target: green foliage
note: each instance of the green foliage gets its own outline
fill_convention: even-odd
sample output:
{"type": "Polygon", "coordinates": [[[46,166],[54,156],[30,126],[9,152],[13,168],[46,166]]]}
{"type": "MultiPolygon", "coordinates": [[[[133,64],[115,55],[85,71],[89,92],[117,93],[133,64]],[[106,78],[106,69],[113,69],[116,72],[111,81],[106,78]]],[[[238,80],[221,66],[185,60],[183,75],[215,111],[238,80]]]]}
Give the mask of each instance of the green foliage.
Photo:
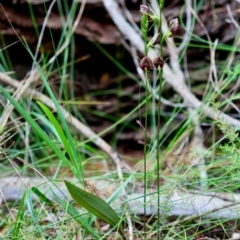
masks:
{"type": "Polygon", "coordinates": [[[219,150],[221,150],[226,154],[229,156],[231,156],[234,161],[235,159],[235,164],[238,164],[240,153],[240,146],[239,129],[238,129],[234,127],[228,125],[230,124],[224,123],[221,119],[217,119],[215,120],[216,124],[224,135],[224,136],[221,141],[225,141],[225,143],[223,144],[219,144],[219,150]]]}

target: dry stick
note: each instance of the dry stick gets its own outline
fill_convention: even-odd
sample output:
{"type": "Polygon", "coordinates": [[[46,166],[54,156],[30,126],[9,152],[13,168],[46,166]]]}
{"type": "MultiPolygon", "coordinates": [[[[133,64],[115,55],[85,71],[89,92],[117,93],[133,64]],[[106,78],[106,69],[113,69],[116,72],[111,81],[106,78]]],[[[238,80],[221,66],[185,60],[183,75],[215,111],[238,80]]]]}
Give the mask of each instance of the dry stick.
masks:
{"type": "MultiPolygon", "coordinates": [[[[73,116],[62,107],[60,106],[61,112],[62,110],[63,115],[69,123],[73,124],[73,126],[87,138],[90,138],[90,140],[106,153],[113,161],[116,164],[117,170],[118,175],[121,182],[123,183],[123,176],[121,167],[123,164],[118,155],[104,140],[97,135],[89,128],[83,124],[76,118],[73,116]]],[[[56,111],[56,107],[52,100],[50,98],[43,94],[35,90],[31,89],[27,89],[25,94],[31,95],[36,98],[38,99],[50,108],[55,111],[56,111]]],[[[18,81],[11,78],[3,73],[0,73],[0,81],[4,82],[12,86],[17,88],[20,84],[18,81]]],[[[127,209],[126,213],[129,227],[129,239],[132,240],[133,238],[133,229],[130,214],[127,209]]],[[[126,199],[127,199],[127,195],[124,189],[123,188],[122,192],[125,198],[126,199]]],[[[128,169],[127,170],[131,171],[131,168],[126,164],[124,164],[124,167],[128,169]]]]}
{"type": "MultiPolygon", "coordinates": [[[[198,100],[194,94],[189,90],[184,81],[184,76],[179,66],[177,49],[170,43],[169,52],[172,58],[173,55],[173,62],[175,66],[173,70],[165,63],[163,70],[163,75],[167,82],[172,86],[175,91],[181,95],[184,100],[184,103],[188,106],[194,108],[200,108],[203,114],[213,119],[220,119],[224,122],[230,125],[240,128],[240,121],[237,120],[221,112],[220,111],[216,112],[210,107],[198,100]]],[[[104,5],[110,16],[123,35],[144,55],[144,44],[142,39],[127,22],[122,15],[119,8],[117,4],[114,0],[103,0],[104,5]]],[[[157,56],[157,52],[151,49],[149,56],[153,58],[157,56]]],[[[163,20],[163,26],[165,23],[163,20]]],[[[164,29],[167,29],[166,25],[164,29]]]]}
{"type": "MultiPolygon", "coordinates": [[[[40,35],[38,41],[35,54],[33,60],[34,58],[34,62],[32,64],[32,71],[34,70],[37,60],[38,54],[42,40],[44,32],[46,28],[49,17],[53,7],[55,5],[56,1],[57,0],[53,0],[49,7],[43,23],[40,35]]],[[[73,28],[71,25],[71,31],[74,32],[76,28],[79,23],[86,4],[86,0],[84,0],[82,3],[75,21],[74,20],[73,28]]],[[[29,149],[29,139],[28,135],[30,132],[30,127],[27,123],[26,125],[26,132],[25,143],[26,149],[29,149]]],[[[69,38],[70,40],[71,35],[68,35],[68,36],[65,42],[62,46],[60,50],[62,51],[69,45],[70,41],[69,38]]],[[[61,54],[60,53],[59,51],[50,59],[55,59],[57,55],[61,54]]],[[[32,159],[32,151],[26,151],[26,158],[27,156],[27,152],[29,152],[28,155],[29,153],[32,159]]],[[[30,98],[31,100],[31,96],[29,96],[30,98]]],[[[49,60],[49,62],[48,65],[50,62],[49,60]]]]}
{"type": "MultiPolygon", "coordinates": [[[[83,124],[76,118],[74,117],[70,114],[62,107],[60,107],[61,110],[64,116],[69,123],[73,124],[78,131],[82,133],[85,137],[90,138],[90,140],[106,153],[113,161],[116,164],[118,176],[122,184],[123,182],[123,176],[121,166],[123,164],[120,159],[117,153],[102,139],[97,135],[90,129],[83,124]]],[[[56,111],[56,107],[55,105],[50,98],[43,94],[34,90],[27,89],[26,93],[37,98],[50,108],[55,111],[56,111]]],[[[13,79],[2,73],[0,73],[0,79],[1,81],[6,83],[17,88],[21,83],[13,79]]],[[[129,227],[129,239],[132,240],[133,238],[133,230],[132,223],[129,211],[127,209],[126,214],[129,227]]],[[[126,199],[127,199],[127,195],[125,189],[123,189],[122,192],[125,198],[126,199]]],[[[129,170],[131,170],[129,166],[126,164],[123,166],[129,170]]]]}
{"type": "MultiPolygon", "coordinates": [[[[237,39],[235,45],[231,47],[233,47],[233,49],[230,54],[228,58],[228,61],[226,66],[227,70],[231,65],[235,58],[236,53],[235,51],[239,48],[240,44],[240,38],[238,33],[238,36],[236,36],[237,39]]],[[[227,10],[231,21],[230,23],[234,24],[234,25],[238,31],[239,34],[240,26],[238,23],[237,23],[232,14],[229,4],[227,4],[227,10]]],[[[225,74],[224,70],[219,80],[220,84],[222,82],[224,78],[226,73],[225,74]]],[[[234,92],[237,91],[239,82],[240,77],[239,79],[238,77],[237,86],[234,86],[235,89],[234,92]]]]}
{"type": "MultiPolygon", "coordinates": [[[[72,122],[81,133],[88,138],[89,138],[111,158],[116,165],[118,174],[120,179],[124,179],[121,172],[121,168],[120,164],[121,160],[116,152],[102,139],[87,127],[84,125],[77,119],[72,116],[63,108],[60,109],[63,110],[64,115],[69,122],[73,121],[72,122]]],[[[38,79],[38,75],[37,70],[33,70],[27,80],[20,83],[13,79],[2,73],[0,77],[2,81],[3,81],[17,88],[15,99],[17,102],[21,97],[22,95],[31,84],[37,79],[38,79]]],[[[13,109],[14,109],[13,105],[10,102],[6,107],[1,117],[0,122],[0,126],[4,128],[7,123],[8,119],[13,109]]],[[[42,98],[44,103],[52,109],[56,110],[55,106],[51,99],[46,96],[35,91],[34,95],[40,94],[39,98],[42,98]]],[[[73,27],[73,31],[75,30],[81,18],[86,1],[87,0],[83,0],[83,2],[79,11],[77,18],[74,23],[73,27]]],[[[66,41],[53,58],[50,59],[49,63],[53,62],[57,55],[61,53],[69,43],[69,41],[66,41]]],[[[132,168],[125,164],[125,168],[129,170],[132,168]]]]}
{"type": "Polygon", "coordinates": [[[234,18],[231,11],[230,6],[228,3],[226,6],[229,17],[230,17],[231,23],[233,23],[236,28],[239,29],[240,29],[240,25],[238,23],[234,18]]]}
{"type": "MultiPolygon", "coordinates": [[[[111,158],[118,168],[118,173],[121,169],[121,165],[126,168],[130,171],[131,168],[126,164],[121,163],[121,160],[117,153],[101,138],[93,132],[93,131],[83,124],[76,118],[66,111],[66,109],[60,106],[60,108],[63,114],[67,121],[75,126],[77,130],[83,134],[86,138],[88,138],[101,149],[111,158]]],[[[54,111],[56,111],[56,107],[51,99],[45,95],[33,89],[28,89],[24,92],[28,95],[31,95],[31,93],[33,97],[38,99],[54,111]]],[[[18,88],[21,84],[16,80],[0,72],[0,81],[10,85],[16,88],[18,88]]]]}
{"type": "MultiPolygon", "coordinates": [[[[166,208],[161,210],[169,216],[178,216],[183,217],[185,216],[200,217],[204,216],[209,219],[239,219],[240,204],[239,203],[240,195],[231,193],[216,192],[188,191],[181,189],[170,191],[166,187],[166,191],[162,191],[160,195],[161,201],[162,203],[166,203],[166,206],[169,211],[166,212],[166,208]]],[[[0,179],[0,205],[3,200],[7,202],[10,201],[20,201],[25,191],[31,187],[38,187],[40,191],[46,193],[49,198],[55,200],[52,191],[62,199],[66,199],[66,195],[69,196],[64,182],[56,181],[53,182],[43,178],[14,177],[0,179]],[[50,192],[50,187],[53,190],[50,192]]],[[[143,207],[143,188],[141,187],[128,195],[131,211],[137,215],[142,215],[144,210],[143,207]]],[[[105,199],[108,197],[104,193],[114,192],[118,185],[108,179],[100,179],[96,181],[91,180],[91,184],[97,188],[103,198],[105,199]]],[[[156,213],[157,209],[156,203],[157,194],[156,189],[151,189],[149,192],[147,205],[148,209],[148,215],[152,215],[156,213]]],[[[122,200],[118,198],[112,203],[112,207],[116,210],[121,211],[122,200]]],[[[70,178],[66,179],[70,181],[76,181],[76,179],[70,178]]]]}
{"type": "MultiPolygon", "coordinates": [[[[231,97],[228,96],[228,93],[225,94],[221,93],[220,88],[221,85],[217,78],[217,71],[215,61],[215,55],[217,43],[217,41],[214,42],[214,46],[213,48],[214,52],[211,56],[210,60],[211,60],[210,76],[211,82],[215,91],[227,102],[228,102],[222,110],[226,112],[230,104],[231,106],[231,107],[239,113],[240,113],[240,110],[238,106],[232,102],[231,97]],[[214,77],[214,79],[212,79],[212,74],[214,77]],[[214,81],[215,79],[215,83],[214,81]]],[[[237,91],[239,83],[239,80],[233,88],[234,90],[232,94],[233,94],[237,91]]]]}
{"type": "MultiPolygon", "coordinates": [[[[121,160],[117,153],[102,139],[91,130],[70,114],[62,107],[60,107],[63,114],[67,121],[74,125],[85,137],[90,138],[90,140],[105,152],[113,161],[116,165],[119,178],[122,184],[123,182],[123,176],[121,166],[121,160]]],[[[38,78],[37,70],[34,70],[26,81],[19,85],[19,84],[16,80],[12,79],[4,74],[0,72],[0,78],[2,81],[6,80],[5,82],[9,84],[11,83],[15,85],[19,90],[14,99],[18,101],[24,92],[31,94],[37,97],[46,105],[52,109],[56,111],[56,107],[52,100],[46,96],[34,90],[31,91],[27,89],[36,78],[38,78]]],[[[9,103],[8,107],[0,120],[0,126],[3,127],[6,125],[8,118],[10,114],[14,108],[12,104],[9,103]]],[[[73,33],[76,28],[81,18],[85,4],[86,4],[86,0],[83,0],[78,16],[74,23],[73,28],[73,33]]],[[[133,238],[133,229],[130,214],[127,209],[126,214],[129,227],[129,239],[132,240],[133,238]]],[[[57,55],[61,53],[69,43],[69,39],[67,39],[63,45],[54,56],[49,61],[49,63],[53,62],[57,55]]],[[[125,189],[123,189],[122,192],[125,198],[127,199],[127,195],[125,189]]],[[[130,170],[131,168],[126,164],[124,164],[126,169],[130,170]]]]}
{"type": "MultiPolygon", "coordinates": [[[[31,70],[30,72],[34,71],[35,67],[35,61],[37,62],[37,58],[39,49],[42,42],[43,35],[46,28],[49,17],[52,11],[52,9],[56,2],[56,0],[53,0],[48,9],[42,26],[41,31],[39,36],[37,45],[36,50],[34,57],[35,60],[32,64],[31,70]]],[[[29,141],[30,141],[29,136],[31,127],[30,126],[30,125],[25,122],[25,137],[24,141],[25,147],[25,159],[26,161],[28,157],[28,155],[33,163],[33,154],[30,148],[29,141]]],[[[30,112],[30,107],[31,109],[30,103],[27,107],[27,111],[30,112]]],[[[32,97],[33,96],[29,96],[30,101],[32,97]]],[[[37,72],[34,73],[37,74],[37,72]]],[[[22,93],[23,95],[23,92],[22,93]]]]}
{"type": "MultiPolygon", "coordinates": [[[[196,14],[192,8],[190,8],[190,10],[196,18],[199,23],[203,29],[208,40],[209,41],[210,55],[211,64],[210,65],[209,78],[208,78],[212,85],[215,91],[216,92],[222,97],[226,100],[230,99],[225,95],[221,93],[220,88],[222,80],[218,81],[217,76],[217,70],[215,62],[215,54],[218,41],[216,39],[212,47],[211,43],[211,39],[210,36],[207,31],[207,30],[201,20],[196,14]],[[212,76],[214,76],[214,80],[213,78],[212,76]]],[[[238,112],[239,112],[239,108],[231,101],[230,100],[227,106],[226,104],[225,109],[229,108],[228,107],[229,104],[230,105],[238,112]]],[[[203,95],[204,96],[205,96],[207,92],[207,87],[203,95]]],[[[224,108],[223,110],[225,111],[224,108]]]]}
{"type": "MultiPolygon", "coordinates": [[[[17,89],[14,95],[15,100],[18,101],[21,97],[22,95],[31,84],[37,79],[36,76],[37,76],[36,71],[32,71],[29,77],[25,80],[24,80],[18,84],[17,89]]],[[[0,127],[3,129],[6,125],[8,121],[8,119],[10,115],[14,108],[14,107],[9,101],[8,103],[5,107],[4,111],[2,114],[0,121],[0,127]]],[[[2,72],[1,74],[3,74],[2,72]]]]}
{"type": "MultiPolygon", "coordinates": [[[[74,125],[77,130],[83,134],[86,138],[90,138],[90,140],[106,153],[113,161],[116,164],[118,176],[122,184],[123,182],[123,176],[121,166],[123,163],[120,159],[117,153],[102,139],[97,135],[90,129],[79,121],[78,119],[74,117],[70,114],[62,107],[60,105],[60,108],[64,116],[68,122],[74,125]]],[[[56,107],[55,105],[50,98],[43,94],[32,89],[26,89],[26,94],[30,95],[37,98],[46,105],[53,110],[56,111],[56,107]]],[[[18,81],[11,78],[3,73],[0,73],[0,81],[4,82],[14,87],[18,88],[21,83],[18,82],[18,81]]],[[[133,238],[133,229],[129,211],[127,209],[126,214],[129,227],[129,235],[130,235],[129,239],[132,240],[133,238]]],[[[125,198],[126,199],[127,199],[127,195],[125,189],[123,189],[122,192],[125,198]]],[[[129,171],[131,171],[131,168],[126,164],[124,164],[124,167],[129,171]]]]}
{"type": "Polygon", "coordinates": [[[184,34],[183,39],[181,43],[178,47],[177,51],[179,52],[185,48],[185,47],[188,43],[190,38],[191,24],[192,22],[191,13],[190,9],[192,5],[192,0],[187,0],[185,1],[186,5],[186,30],[184,34]]]}
{"type": "Polygon", "coordinates": [[[125,0],[119,0],[120,2],[121,7],[122,5],[122,9],[127,19],[131,24],[137,33],[138,32],[140,35],[141,33],[141,31],[135,22],[131,14],[127,8],[125,2],[125,0]]]}
{"type": "MultiPolygon", "coordinates": [[[[19,84],[15,93],[15,100],[18,101],[26,90],[34,81],[38,79],[38,77],[37,70],[32,68],[32,70],[29,77],[25,80],[23,80],[21,84],[19,84]]],[[[1,128],[4,128],[6,126],[9,117],[14,108],[14,106],[9,102],[8,102],[2,115],[0,120],[0,124],[1,128]]],[[[43,33],[46,26],[47,20],[49,16],[53,6],[55,4],[56,0],[52,2],[47,13],[47,17],[45,19],[43,27],[41,32],[40,39],[41,41],[42,36],[43,33]]],[[[11,24],[10,20],[8,19],[7,14],[6,16],[16,35],[19,39],[20,39],[20,38],[11,24]]],[[[38,51],[38,47],[37,48],[37,53],[38,51]]],[[[38,45],[39,45],[40,41],[39,41],[38,45]]],[[[23,42],[21,40],[19,41],[23,42]]]]}
{"type": "Polygon", "coordinates": [[[105,7],[108,13],[117,27],[118,27],[121,33],[128,39],[129,39],[133,46],[135,46],[142,52],[144,52],[144,44],[141,37],[140,37],[126,20],[123,16],[115,0],[102,0],[105,7]]]}
{"type": "MultiPolygon", "coordinates": [[[[211,70],[209,74],[209,79],[211,79],[212,84],[215,86],[212,79],[212,72],[214,73],[215,81],[217,81],[217,77],[215,63],[215,59],[214,55],[216,47],[217,42],[216,41],[213,47],[212,47],[210,43],[211,43],[211,40],[209,35],[204,25],[198,17],[192,8],[190,4],[188,7],[188,11],[192,12],[192,13],[196,18],[202,27],[209,41],[209,45],[211,57],[211,70]]],[[[176,52],[175,52],[173,47],[172,49],[172,44],[169,44],[169,50],[172,55],[176,55],[177,56],[176,52]]],[[[236,108],[233,103],[230,103],[234,109],[238,111],[236,108]]],[[[215,90],[219,92],[218,87],[218,86],[217,86],[213,88],[215,88],[215,90]]],[[[218,93],[225,98],[221,93],[218,93]]],[[[178,62],[177,60],[176,62],[178,62]]]]}
{"type": "Polygon", "coordinates": [[[216,92],[219,92],[219,85],[217,85],[217,74],[215,62],[215,54],[216,48],[218,41],[219,40],[215,40],[213,47],[212,46],[212,41],[208,32],[200,18],[198,17],[193,8],[190,8],[190,10],[194,16],[195,17],[202,28],[208,40],[209,47],[211,60],[210,68],[209,73],[208,82],[204,92],[203,97],[204,98],[208,91],[209,82],[210,83],[211,83],[213,87],[216,92]],[[214,74],[214,79],[213,81],[212,74],[214,74]],[[215,83],[214,81],[215,79],[215,83]]]}
{"type": "MultiPolygon", "coordinates": [[[[202,213],[196,214],[192,216],[188,216],[178,220],[171,222],[167,224],[162,227],[161,226],[161,230],[168,229],[173,226],[178,225],[178,226],[187,221],[189,221],[195,219],[201,219],[203,216],[213,212],[216,212],[220,210],[220,211],[226,209],[224,208],[228,208],[236,206],[238,203],[234,202],[236,203],[230,203],[229,205],[221,207],[217,207],[208,211],[202,213]]],[[[213,238],[200,238],[203,239],[210,240],[213,238]]],[[[155,232],[153,232],[152,234],[153,236],[155,232]]],[[[234,240],[232,239],[227,239],[230,240],[234,240]]],[[[213,240],[215,240],[214,238],[213,240]]]]}
{"type": "MultiPolygon", "coordinates": [[[[200,156],[194,161],[188,169],[187,172],[190,168],[190,167],[197,164],[200,175],[201,182],[201,186],[203,187],[207,185],[207,174],[205,166],[204,155],[199,152],[200,151],[204,149],[201,138],[202,133],[202,129],[199,125],[198,115],[196,111],[191,108],[187,108],[189,109],[189,113],[194,113],[193,120],[195,126],[194,129],[194,136],[193,141],[197,147],[197,151],[198,151],[200,156]]],[[[204,30],[207,37],[209,41],[210,52],[211,56],[211,70],[209,74],[209,78],[214,86],[215,90],[217,87],[219,93],[219,88],[216,86],[215,88],[215,83],[213,83],[212,77],[212,73],[214,73],[215,81],[217,81],[217,76],[215,62],[215,52],[216,46],[215,44],[213,48],[211,45],[211,40],[209,35],[204,25],[201,21],[196,15],[194,11],[191,6],[191,0],[189,0],[185,2],[187,3],[186,12],[187,18],[189,18],[187,21],[187,30],[185,35],[189,34],[187,31],[191,31],[190,30],[191,26],[191,13],[195,16],[200,24],[204,30]]],[[[173,39],[171,39],[172,41],[171,43],[167,42],[168,44],[168,48],[170,55],[170,62],[173,70],[177,69],[178,73],[179,73],[183,72],[181,71],[178,59],[178,53],[180,48],[176,49],[173,39]]],[[[183,42],[182,40],[181,46],[187,42],[186,39],[189,37],[184,37],[183,42]]],[[[157,2],[154,0],[151,1],[154,5],[157,2]]],[[[164,28],[165,32],[169,30],[165,26],[164,28]]],[[[165,21],[164,24],[166,23],[165,21]]],[[[183,75],[182,73],[181,76],[183,75]]]]}
{"type": "Polygon", "coordinates": [[[196,158],[192,160],[192,164],[196,165],[198,169],[200,176],[199,175],[200,180],[200,184],[202,188],[205,188],[207,185],[208,176],[207,174],[204,155],[203,153],[206,149],[203,144],[203,138],[202,140],[203,133],[202,129],[200,125],[199,116],[196,111],[190,108],[188,109],[190,117],[192,114],[192,121],[194,125],[194,133],[192,141],[193,148],[194,148],[197,154],[197,156],[196,158]]]}
{"type": "MultiPolygon", "coordinates": [[[[229,124],[240,127],[240,122],[232,118],[227,115],[222,113],[218,113],[214,112],[211,108],[205,105],[194,96],[190,91],[184,82],[184,76],[180,68],[178,61],[178,53],[176,47],[174,47],[174,43],[170,38],[171,43],[168,44],[169,48],[171,65],[174,70],[175,71],[171,70],[169,66],[165,63],[163,70],[163,76],[166,80],[175,90],[177,92],[183,97],[184,103],[188,105],[193,108],[197,108],[201,107],[204,114],[214,119],[221,117],[222,121],[228,122],[229,124]],[[174,50],[170,50],[171,46],[174,50]]],[[[131,43],[134,46],[144,55],[144,43],[141,37],[132,27],[131,25],[127,23],[126,19],[122,16],[121,12],[115,0],[103,0],[104,5],[109,14],[113,21],[120,31],[131,43]]],[[[157,56],[157,52],[153,50],[150,50],[148,55],[152,58],[157,56]]],[[[162,30],[166,32],[168,30],[167,26],[166,21],[162,21],[163,23],[162,30]]]]}
{"type": "MultiPolygon", "coordinates": [[[[30,75],[27,79],[22,81],[20,85],[18,87],[14,95],[15,95],[15,99],[18,101],[21,97],[24,92],[36,79],[37,72],[35,71],[31,71],[30,75]]],[[[2,130],[6,125],[9,117],[14,108],[14,106],[9,102],[8,102],[4,110],[0,119],[0,126],[2,130]]],[[[1,8],[2,8],[7,19],[14,32],[21,42],[20,38],[12,25],[2,5],[0,3],[1,8]]]]}
{"type": "MultiPolygon", "coordinates": [[[[40,34],[40,36],[39,36],[37,45],[34,57],[34,58],[37,62],[37,58],[39,51],[42,41],[43,35],[47,25],[47,22],[53,7],[56,1],[57,0],[53,0],[49,7],[45,18],[43,24],[40,34]]],[[[32,69],[33,70],[34,68],[34,64],[33,62],[32,69]]]]}
{"type": "MultiPolygon", "coordinates": [[[[72,32],[76,32],[75,31],[80,21],[86,4],[86,0],[82,0],[82,3],[77,16],[75,21],[74,22],[72,29],[72,32]]],[[[68,37],[61,47],[55,54],[48,62],[48,64],[51,64],[56,58],[59,54],[63,52],[65,48],[69,45],[70,41],[70,38],[68,37]]]]}

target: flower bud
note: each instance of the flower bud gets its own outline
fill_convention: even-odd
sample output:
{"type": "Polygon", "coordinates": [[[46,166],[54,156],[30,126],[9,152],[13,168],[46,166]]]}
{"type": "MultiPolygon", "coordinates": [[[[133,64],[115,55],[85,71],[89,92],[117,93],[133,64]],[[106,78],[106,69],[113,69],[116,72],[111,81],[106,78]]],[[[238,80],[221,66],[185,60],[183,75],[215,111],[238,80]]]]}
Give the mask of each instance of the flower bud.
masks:
{"type": "Polygon", "coordinates": [[[140,11],[141,13],[150,14],[150,10],[148,6],[146,5],[141,4],[140,7],[140,11]]]}
{"type": "Polygon", "coordinates": [[[176,35],[178,29],[179,23],[178,18],[176,18],[172,19],[169,23],[169,27],[172,34],[169,36],[171,37],[175,35],[176,35]]]}
{"type": "Polygon", "coordinates": [[[150,58],[149,57],[145,57],[143,58],[142,58],[139,65],[142,70],[146,71],[150,71],[152,69],[153,65],[153,64],[150,58]]]}
{"type": "Polygon", "coordinates": [[[164,61],[162,58],[163,57],[157,56],[159,57],[156,57],[153,61],[154,66],[157,68],[160,68],[158,67],[163,68],[165,62],[164,61]]]}

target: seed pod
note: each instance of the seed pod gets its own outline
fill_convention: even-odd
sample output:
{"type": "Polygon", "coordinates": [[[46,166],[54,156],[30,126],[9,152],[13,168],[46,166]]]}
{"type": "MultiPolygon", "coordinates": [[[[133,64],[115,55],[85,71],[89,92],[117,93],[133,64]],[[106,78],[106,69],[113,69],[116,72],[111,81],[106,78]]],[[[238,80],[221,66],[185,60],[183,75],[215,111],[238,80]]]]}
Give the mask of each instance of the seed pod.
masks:
{"type": "Polygon", "coordinates": [[[142,58],[139,64],[140,68],[145,71],[150,71],[152,69],[153,65],[152,61],[149,57],[146,57],[142,58]]]}
{"type": "Polygon", "coordinates": [[[171,37],[175,35],[176,35],[178,29],[179,23],[178,18],[176,18],[172,19],[169,23],[169,27],[172,34],[169,36],[171,37]]]}
{"type": "Polygon", "coordinates": [[[158,67],[163,68],[165,62],[164,61],[161,56],[157,56],[159,57],[156,57],[153,61],[154,66],[157,68],[160,68],[158,67]]]}

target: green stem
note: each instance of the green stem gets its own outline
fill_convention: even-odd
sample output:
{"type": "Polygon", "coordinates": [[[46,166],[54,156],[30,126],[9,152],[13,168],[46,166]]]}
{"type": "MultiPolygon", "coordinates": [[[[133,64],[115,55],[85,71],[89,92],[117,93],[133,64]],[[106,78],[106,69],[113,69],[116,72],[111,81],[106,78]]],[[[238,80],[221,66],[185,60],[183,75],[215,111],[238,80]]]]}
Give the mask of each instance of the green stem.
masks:
{"type": "MultiPolygon", "coordinates": [[[[145,70],[146,88],[146,97],[145,110],[145,114],[144,139],[144,217],[146,217],[146,204],[147,198],[146,200],[147,194],[147,143],[147,136],[148,118],[148,101],[149,85],[148,71],[146,70],[145,70]]],[[[147,239],[146,223],[144,219],[144,231],[145,239],[147,239]]]]}
{"type": "MultiPolygon", "coordinates": [[[[160,228],[160,195],[159,197],[160,189],[160,148],[159,150],[161,138],[160,137],[160,130],[161,110],[161,98],[162,92],[163,74],[163,70],[164,69],[160,68],[159,75],[159,94],[158,109],[157,114],[158,112],[157,129],[157,151],[156,155],[157,159],[157,185],[158,199],[158,203],[157,222],[157,226],[159,230],[160,228]]],[[[163,34],[162,33],[162,21],[163,15],[162,15],[164,4],[164,0],[159,0],[160,10],[159,28],[160,38],[160,55],[163,56],[163,44],[161,39],[163,34]]],[[[161,232],[157,231],[157,239],[160,239],[160,233],[161,232]]]]}

